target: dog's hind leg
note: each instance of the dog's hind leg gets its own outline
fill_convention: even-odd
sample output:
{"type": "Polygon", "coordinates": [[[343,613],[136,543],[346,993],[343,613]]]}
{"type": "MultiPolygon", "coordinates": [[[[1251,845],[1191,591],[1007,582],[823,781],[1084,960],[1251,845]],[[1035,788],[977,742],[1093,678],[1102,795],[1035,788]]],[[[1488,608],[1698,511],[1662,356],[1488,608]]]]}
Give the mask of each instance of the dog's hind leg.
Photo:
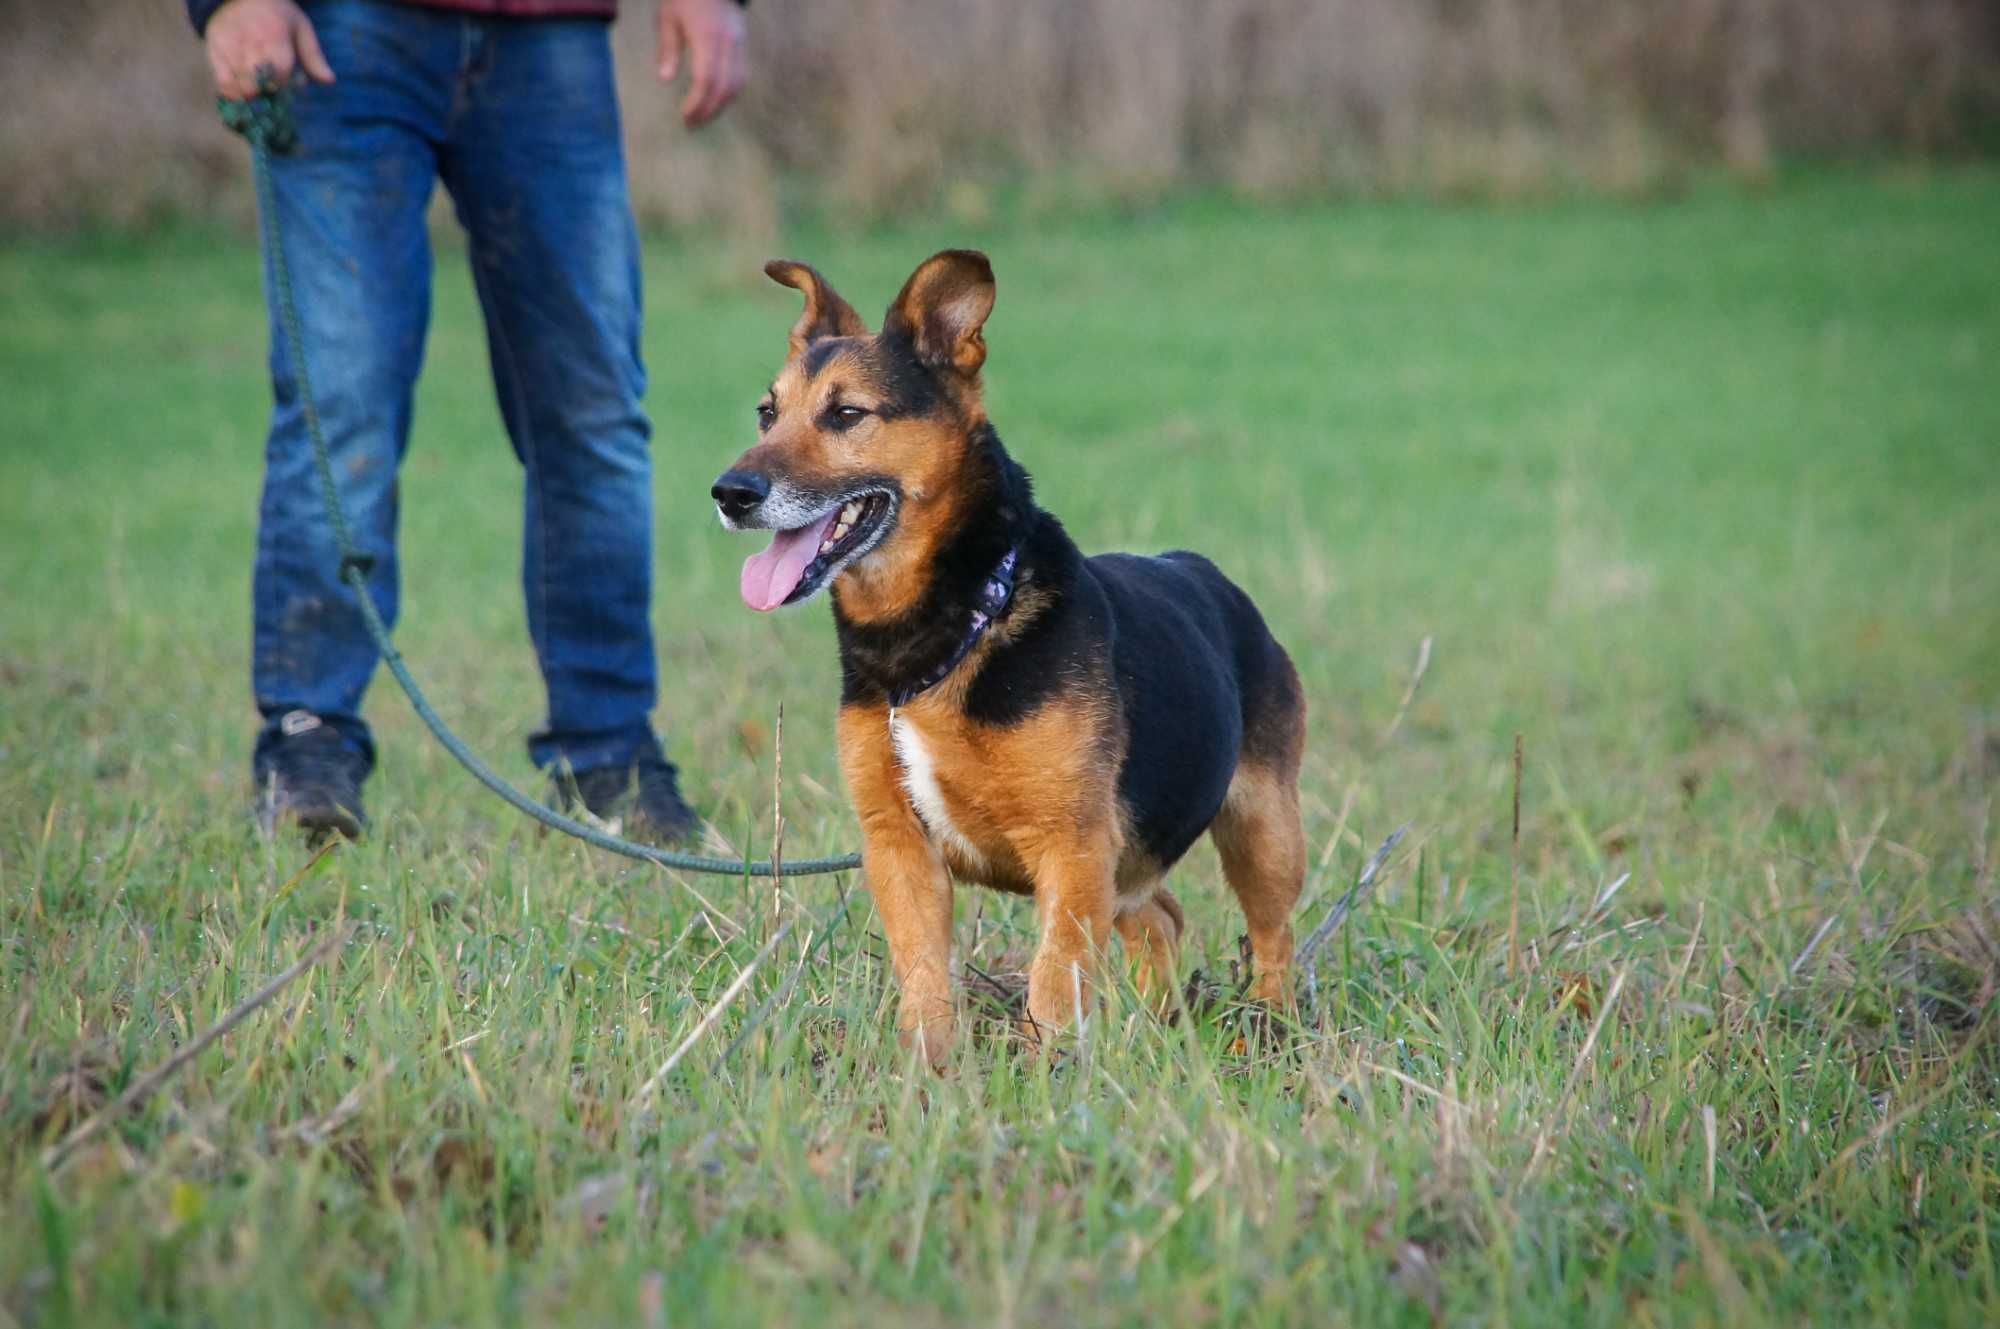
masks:
{"type": "Polygon", "coordinates": [[[1290,1001],[1294,938],[1289,920],[1303,885],[1306,852],[1294,775],[1246,761],[1239,766],[1222,806],[1210,828],[1228,882],[1246,915],[1254,975],[1249,994],[1255,999],[1282,1006],[1290,1001]]]}
{"type": "Polygon", "coordinates": [[[1183,911],[1175,898],[1163,885],[1132,906],[1121,908],[1113,920],[1128,954],[1138,966],[1137,984],[1139,992],[1161,1010],[1171,1007],[1177,975],[1178,944],[1185,927],[1183,911]]]}

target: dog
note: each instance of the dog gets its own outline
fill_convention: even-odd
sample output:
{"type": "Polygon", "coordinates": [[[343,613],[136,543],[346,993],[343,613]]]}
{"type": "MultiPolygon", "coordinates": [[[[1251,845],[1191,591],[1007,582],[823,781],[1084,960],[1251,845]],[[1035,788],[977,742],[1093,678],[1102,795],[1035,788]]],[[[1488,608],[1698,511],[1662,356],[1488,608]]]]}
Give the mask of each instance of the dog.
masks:
{"type": "Polygon", "coordinates": [[[1253,998],[1279,1005],[1290,999],[1292,916],[1306,863],[1297,787],[1304,740],[1305,702],[1294,666],[1246,594],[1197,553],[1082,555],[1057,518],[1035,503],[1028,474],[1006,452],[982,405],[983,332],[997,290],[988,258],[973,250],[944,250],[915,269],[874,334],[815,269],[774,259],[764,271],[805,298],[783,365],[755,408],[760,439],[714,482],[711,494],[726,529],[773,531],[769,547],[744,562],[741,598],[759,612],[801,602],[830,586],[840,661],[839,761],[861,827],[864,877],[881,920],[899,990],[899,1036],[938,1067],[953,1045],[952,926],[954,879],[1034,897],[1041,933],[1029,974],[1025,1028],[1032,1038],[1087,1020],[1098,966],[1114,929],[1137,962],[1140,992],[1170,1002],[1185,915],[1163,878],[1205,830],[1248,922],[1253,998]]]}

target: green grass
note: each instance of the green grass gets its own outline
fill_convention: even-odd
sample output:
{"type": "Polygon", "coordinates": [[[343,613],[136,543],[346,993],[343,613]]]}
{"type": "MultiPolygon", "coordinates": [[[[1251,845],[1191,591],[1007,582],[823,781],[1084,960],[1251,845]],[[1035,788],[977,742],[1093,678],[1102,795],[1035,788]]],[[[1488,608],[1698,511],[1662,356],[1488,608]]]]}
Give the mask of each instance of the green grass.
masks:
{"type": "MultiPolygon", "coordinates": [[[[1381,205],[1266,213],[1206,202],[1046,228],[786,237],[870,312],[932,247],[984,242],[1000,273],[988,375],[999,429],[1086,548],[1198,546],[1250,588],[1301,666],[1314,715],[1303,797],[1316,862],[1300,923],[1314,923],[1390,828],[1414,827],[1322,962],[1318,1015],[1280,1050],[1240,1044],[1228,1011],[1163,1027],[1120,993],[1086,1042],[1054,1068],[976,1033],[947,1078],[910,1073],[895,1050],[881,944],[863,896],[762,1030],[724,1059],[748,1012],[797,968],[805,933],[856,880],[788,882],[780,904],[803,921],[645,1109],[624,1104],[754,954],[772,907],[768,882],[694,882],[752,935],[706,921],[684,881],[535,833],[455,769],[383,678],[369,704],[385,753],[370,793],[376,831],[285,891],[307,851],[254,837],[246,814],[248,577],[264,395],[256,263],[240,240],[210,236],[0,252],[0,999],[0,1322],[469,1323],[1993,1323],[2000,1318],[2000,921],[1993,881],[2000,723],[2000,173],[1795,179],[1772,194],[1493,211],[1381,205]],[[207,1025],[344,915],[356,939],[51,1177],[37,1159],[67,1125],[207,1025]],[[1508,973],[1512,738],[1526,749],[1518,862],[1522,972],[1508,973]],[[1423,638],[1434,654],[1407,716],[1387,739],[1423,638]],[[1629,872],[1602,919],[1583,921],[1600,887],[1629,872]]],[[[745,542],[717,530],[704,491],[740,447],[796,306],[740,252],[673,242],[648,251],[665,733],[731,852],[769,848],[773,716],[782,702],[788,854],[852,847],[831,749],[836,663],[824,606],[762,619],[733,594],[745,542]]],[[[467,739],[532,788],[521,740],[540,712],[516,582],[519,483],[493,407],[462,260],[448,255],[404,488],[405,652],[467,739]]],[[[1194,929],[1183,967],[1226,979],[1240,924],[1205,846],[1175,872],[1194,929]]],[[[1027,907],[963,893],[960,952],[989,972],[1018,971],[1034,937],[1027,907]]]]}

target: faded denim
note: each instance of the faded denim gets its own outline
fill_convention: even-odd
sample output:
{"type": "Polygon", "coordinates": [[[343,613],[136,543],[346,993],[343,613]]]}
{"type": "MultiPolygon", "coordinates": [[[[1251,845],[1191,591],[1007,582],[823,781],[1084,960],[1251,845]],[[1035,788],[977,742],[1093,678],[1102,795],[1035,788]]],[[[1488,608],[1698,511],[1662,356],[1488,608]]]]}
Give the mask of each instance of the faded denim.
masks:
{"type": "MultiPolygon", "coordinates": [[[[273,161],[276,220],[297,295],[308,369],[354,536],[373,561],[369,587],[385,620],[397,614],[397,470],[406,449],[429,312],[432,264],[425,214],[435,182],[443,182],[465,227],[501,413],[524,475],[523,582],[530,632],[547,690],[546,723],[528,741],[533,760],[582,768],[628,763],[649,744],[658,684],[651,628],[651,463],[639,343],[640,283],[636,235],[628,201],[607,25],[598,19],[493,19],[370,0],[337,0],[308,8],[338,82],[302,88],[297,99],[300,152],[273,161]]],[[[339,569],[279,318],[272,308],[270,370],[274,389],[253,583],[253,690],[265,723],[256,748],[259,770],[291,711],[321,716],[371,768],[375,749],[359,708],[378,656],[339,569]]]]}

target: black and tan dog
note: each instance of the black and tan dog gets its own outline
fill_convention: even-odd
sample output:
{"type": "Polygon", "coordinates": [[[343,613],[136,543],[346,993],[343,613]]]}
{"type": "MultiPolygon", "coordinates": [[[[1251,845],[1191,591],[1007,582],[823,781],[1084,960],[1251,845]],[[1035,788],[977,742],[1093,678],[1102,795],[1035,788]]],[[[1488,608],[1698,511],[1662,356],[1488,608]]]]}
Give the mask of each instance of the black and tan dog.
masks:
{"type": "Polygon", "coordinates": [[[1258,999],[1287,999],[1293,946],[1289,917],[1303,882],[1304,850],[1297,796],[1305,711],[1295,670],[1246,595],[1197,554],[1083,556],[1055,517],[1034,504],[1027,474],[1006,453],[982,406],[983,325],[995,300],[991,265],[976,251],[943,251],[914,271],[875,335],[810,266],[774,260],[765,271],[806,297],[785,364],[755,410],[762,437],[711,490],[726,527],[775,531],[770,547],[744,563],[740,591],[758,611],[801,601],[831,584],[843,683],[838,729],[840,760],[862,828],[865,878],[884,926],[901,992],[900,1028],[936,1062],[948,1051],[954,1020],[951,974],[952,877],[1034,896],[1042,927],[1027,994],[1031,1029],[1058,1028],[1090,1011],[1093,967],[1114,929],[1139,959],[1142,990],[1170,992],[1183,915],[1163,876],[1206,829],[1247,918],[1258,999]]]}

